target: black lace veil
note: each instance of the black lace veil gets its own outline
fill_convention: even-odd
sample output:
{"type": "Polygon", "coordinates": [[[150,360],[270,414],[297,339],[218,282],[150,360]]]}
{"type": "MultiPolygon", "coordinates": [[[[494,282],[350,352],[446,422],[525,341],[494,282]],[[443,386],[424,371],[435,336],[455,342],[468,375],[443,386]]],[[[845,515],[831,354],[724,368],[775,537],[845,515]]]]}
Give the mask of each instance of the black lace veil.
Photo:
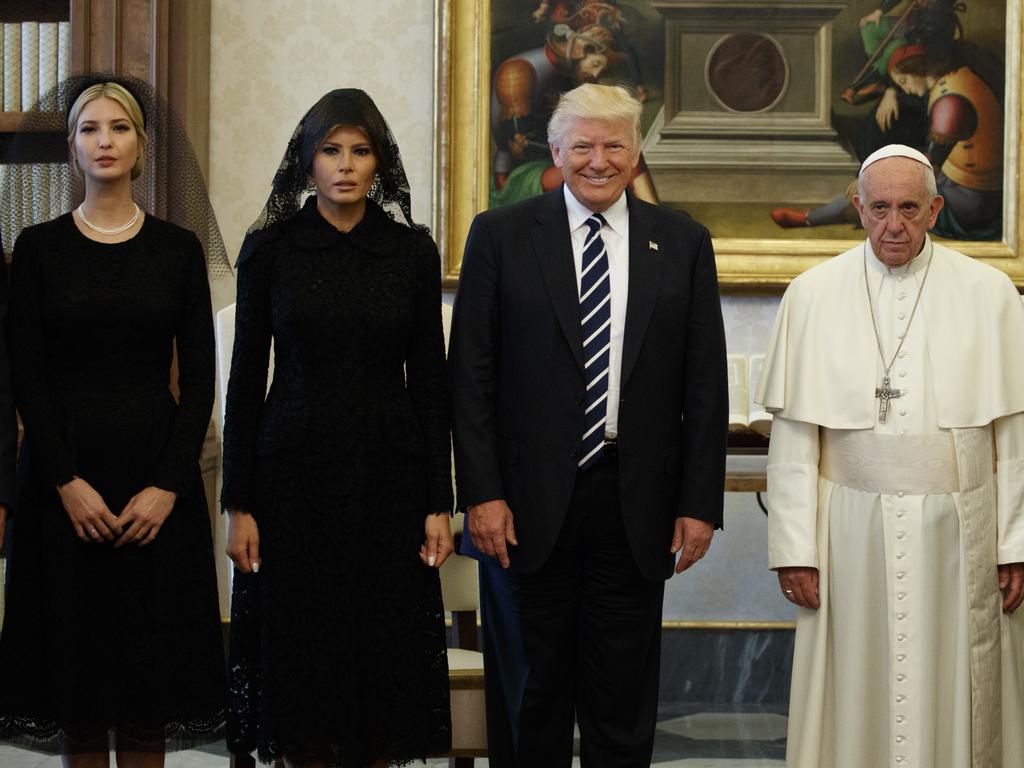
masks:
{"type": "Polygon", "coordinates": [[[273,181],[270,195],[259,216],[247,231],[238,260],[241,264],[251,251],[254,235],[278,222],[289,219],[297,213],[310,189],[309,174],[315,152],[325,138],[339,125],[353,125],[362,128],[370,138],[379,168],[367,195],[394,220],[415,229],[427,231],[426,227],[414,223],[411,214],[410,189],[398,146],[388,125],[370,96],[360,89],[346,88],[330,91],[308,110],[294,130],[273,181]]]}
{"type": "Polygon", "coordinates": [[[67,162],[67,117],[70,107],[85,88],[101,82],[117,82],[132,93],[143,111],[148,139],[144,156],[144,169],[132,185],[133,199],[147,212],[193,231],[203,246],[210,280],[232,276],[232,269],[208,194],[206,183],[186,131],[164,98],[149,84],[132,77],[107,73],[91,73],[69,77],[41,97],[32,110],[26,113],[16,133],[0,151],[0,163],[4,164],[0,186],[0,224],[5,252],[10,253],[17,236],[24,227],[52,219],[75,208],[84,199],[84,181],[67,162]]]}

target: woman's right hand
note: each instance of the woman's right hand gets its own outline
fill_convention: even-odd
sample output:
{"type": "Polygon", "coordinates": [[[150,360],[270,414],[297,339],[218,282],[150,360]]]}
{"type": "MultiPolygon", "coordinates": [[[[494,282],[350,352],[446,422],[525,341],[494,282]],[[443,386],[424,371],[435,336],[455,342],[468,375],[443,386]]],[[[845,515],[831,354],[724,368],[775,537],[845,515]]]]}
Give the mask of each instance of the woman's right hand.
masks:
{"type": "Polygon", "coordinates": [[[100,494],[85,480],[77,477],[68,482],[57,487],[58,494],[78,537],[85,542],[93,542],[112,541],[121,534],[121,527],[116,516],[110,511],[100,494]]]}
{"type": "Polygon", "coordinates": [[[257,523],[250,513],[238,510],[229,510],[227,554],[242,573],[258,573],[260,564],[259,555],[259,536],[257,523]]]}

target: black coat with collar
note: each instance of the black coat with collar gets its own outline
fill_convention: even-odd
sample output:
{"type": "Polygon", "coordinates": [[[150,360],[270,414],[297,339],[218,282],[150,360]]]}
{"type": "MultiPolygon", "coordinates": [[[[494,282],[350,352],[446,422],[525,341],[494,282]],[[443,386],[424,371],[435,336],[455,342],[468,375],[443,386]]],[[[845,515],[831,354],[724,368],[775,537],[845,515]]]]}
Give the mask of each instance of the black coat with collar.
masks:
{"type": "MultiPolygon", "coordinates": [[[[468,235],[454,310],[449,356],[459,507],[505,498],[513,514],[519,544],[510,551],[513,571],[528,573],[540,567],[549,556],[565,517],[573,490],[584,415],[585,384],[577,285],[564,194],[562,189],[477,216],[468,235]]],[[[621,507],[632,553],[643,575],[652,582],[670,577],[673,560],[669,548],[676,516],[688,516],[721,526],[728,412],[725,342],[713,249],[707,229],[684,214],[644,202],[627,192],[629,215],[629,283],[621,369],[618,426],[621,507]]]]}

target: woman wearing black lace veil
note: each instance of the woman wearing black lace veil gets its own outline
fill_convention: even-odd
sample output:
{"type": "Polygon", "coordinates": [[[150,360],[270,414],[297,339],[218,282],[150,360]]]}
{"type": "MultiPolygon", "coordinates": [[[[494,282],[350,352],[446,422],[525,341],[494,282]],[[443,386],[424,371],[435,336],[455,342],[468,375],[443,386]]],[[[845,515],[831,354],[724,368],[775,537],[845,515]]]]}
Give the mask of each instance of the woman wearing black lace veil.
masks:
{"type": "MultiPolygon", "coordinates": [[[[63,752],[68,767],[107,767],[112,739],[120,768],[161,766],[165,749],[183,748],[218,739],[224,724],[224,669],[211,530],[198,459],[214,402],[214,349],[208,276],[230,272],[188,138],[149,86],[131,79],[92,75],[70,79],[41,101],[42,112],[25,117],[30,124],[67,114],[68,144],[76,180],[67,197],[82,204],[52,220],[25,227],[16,238],[11,273],[9,333],[16,403],[25,426],[13,527],[7,608],[0,647],[0,736],[63,752]],[[174,220],[191,223],[202,235],[152,215],[159,206],[174,220]]],[[[39,212],[39,167],[15,167],[6,174],[0,213],[9,222],[12,206],[39,212]]],[[[28,125],[15,141],[32,139],[38,126],[28,125]]],[[[21,218],[31,225],[39,213],[21,218]]]]}
{"type": "Polygon", "coordinates": [[[235,564],[229,672],[229,747],[237,753],[258,749],[261,761],[283,758],[294,765],[357,767],[405,762],[449,749],[450,723],[443,613],[437,569],[452,549],[448,513],[452,506],[438,253],[426,230],[411,223],[408,183],[394,138],[370,97],[358,89],[330,91],[307,112],[291,137],[265,208],[244,241],[239,259],[235,341],[227,399],[222,504],[229,513],[229,552],[235,564]],[[273,383],[265,398],[271,338],[275,357],[273,383]]]}

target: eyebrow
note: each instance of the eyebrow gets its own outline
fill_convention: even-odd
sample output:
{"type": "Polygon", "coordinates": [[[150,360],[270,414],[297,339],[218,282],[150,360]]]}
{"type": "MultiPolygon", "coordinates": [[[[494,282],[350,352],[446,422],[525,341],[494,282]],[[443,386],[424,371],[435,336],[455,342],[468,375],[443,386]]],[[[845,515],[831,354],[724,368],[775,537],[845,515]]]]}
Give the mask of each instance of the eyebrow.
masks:
{"type": "MultiPolygon", "coordinates": [[[[324,141],[321,145],[321,147],[325,147],[329,146],[334,147],[339,147],[343,146],[343,143],[336,142],[330,141],[324,141]]],[[[368,142],[359,142],[351,145],[353,148],[370,147],[372,145],[368,142]]]]}

